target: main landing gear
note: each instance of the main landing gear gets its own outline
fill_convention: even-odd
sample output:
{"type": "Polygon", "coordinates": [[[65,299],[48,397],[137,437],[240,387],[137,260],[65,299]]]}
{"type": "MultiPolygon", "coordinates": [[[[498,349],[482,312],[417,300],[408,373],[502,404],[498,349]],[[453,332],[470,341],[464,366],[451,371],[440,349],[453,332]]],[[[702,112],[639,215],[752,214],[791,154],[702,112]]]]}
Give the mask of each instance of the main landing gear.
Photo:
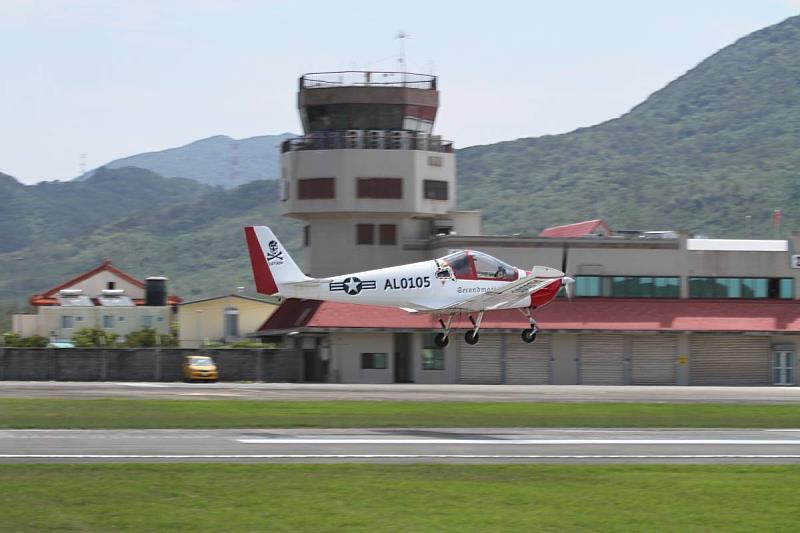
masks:
{"type": "Polygon", "coordinates": [[[435,346],[442,348],[448,345],[449,341],[449,337],[448,337],[453,317],[452,314],[448,316],[446,325],[442,319],[439,319],[443,332],[437,334],[434,339],[435,346]]]}
{"type": "Polygon", "coordinates": [[[522,340],[527,343],[532,343],[535,341],[538,330],[539,332],[535,319],[532,317],[530,308],[524,308],[522,311],[528,319],[531,327],[522,331],[521,336],[522,340]]]}
{"type": "Polygon", "coordinates": [[[465,334],[465,343],[472,345],[476,344],[479,340],[479,332],[480,326],[484,313],[483,311],[478,313],[477,321],[473,320],[472,316],[470,314],[469,318],[473,325],[474,329],[468,330],[465,334]]]}

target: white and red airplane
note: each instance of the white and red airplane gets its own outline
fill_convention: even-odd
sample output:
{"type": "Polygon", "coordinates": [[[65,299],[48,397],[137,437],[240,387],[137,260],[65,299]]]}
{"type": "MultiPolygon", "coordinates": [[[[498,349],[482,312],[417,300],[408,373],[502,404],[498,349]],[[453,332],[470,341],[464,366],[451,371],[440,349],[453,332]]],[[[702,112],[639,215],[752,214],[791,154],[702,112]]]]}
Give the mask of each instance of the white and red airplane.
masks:
{"type": "Polygon", "coordinates": [[[574,280],[557,269],[537,265],[530,271],[517,268],[482,252],[466,250],[454,252],[441,258],[397,266],[318,279],[305,276],[269,227],[262,226],[244,228],[256,286],[259,293],[284,297],[352,303],[400,308],[412,313],[423,312],[437,315],[443,331],[435,336],[435,343],[442,348],[447,345],[452,319],[455,314],[467,314],[474,327],[465,333],[465,340],[469,345],[478,343],[480,325],[485,312],[506,309],[519,309],[529,319],[530,327],[522,331],[522,340],[530,344],[535,340],[538,329],[531,312],[553,300],[562,286],[569,290],[574,280]]]}

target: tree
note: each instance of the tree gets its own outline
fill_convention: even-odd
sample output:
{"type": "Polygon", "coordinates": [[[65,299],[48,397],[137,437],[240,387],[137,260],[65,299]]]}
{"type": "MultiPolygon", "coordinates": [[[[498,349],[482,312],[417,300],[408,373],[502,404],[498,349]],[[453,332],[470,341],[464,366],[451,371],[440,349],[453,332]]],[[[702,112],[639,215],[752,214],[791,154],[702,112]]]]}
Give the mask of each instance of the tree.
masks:
{"type": "Polygon", "coordinates": [[[107,332],[100,328],[85,327],[76,331],[71,338],[76,347],[94,347],[114,345],[119,335],[115,333],[107,332]]]}

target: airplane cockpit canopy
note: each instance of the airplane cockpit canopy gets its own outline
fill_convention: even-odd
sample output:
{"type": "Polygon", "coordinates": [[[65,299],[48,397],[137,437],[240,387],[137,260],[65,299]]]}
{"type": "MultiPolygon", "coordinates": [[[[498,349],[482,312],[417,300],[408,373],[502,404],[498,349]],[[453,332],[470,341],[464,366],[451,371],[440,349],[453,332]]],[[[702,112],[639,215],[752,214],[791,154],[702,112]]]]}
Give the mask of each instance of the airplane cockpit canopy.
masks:
{"type": "Polygon", "coordinates": [[[449,275],[448,269],[458,279],[505,281],[515,281],[519,276],[516,268],[490,255],[476,251],[465,250],[452,253],[438,260],[443,267],[436,277],[443,277],[439,274],[449,275]]]}

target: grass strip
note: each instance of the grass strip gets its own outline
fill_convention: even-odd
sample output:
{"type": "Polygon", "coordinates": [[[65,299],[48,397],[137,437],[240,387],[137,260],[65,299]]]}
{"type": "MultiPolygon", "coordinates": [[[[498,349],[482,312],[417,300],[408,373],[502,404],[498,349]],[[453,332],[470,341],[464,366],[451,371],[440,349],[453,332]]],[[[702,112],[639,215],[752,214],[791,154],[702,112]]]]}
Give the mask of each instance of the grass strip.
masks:
{"type": "Polygon", "coordinates": [[[26,399],[0,399],[0,428],[13,429],[39,428],[44,429],[77,428],[115,429],[136,428],[288,428],[317,427],[322,428],[387,427],[587,427],[610,428],[630,427],[713,428],[800,428],[800,406],[791,405],[630,403],[476,403],[454,402],[324,401],[292,402],[247,400],[26,399]]]}
{"type": "Polygon", "coordinates": [[[0,504],[3,510],[2,531],[316,531],[380,532],[385,531],[574,531],[578,530],[627,531],[759,531],[797,531],[795,499],[800,477],[800,466],[650,465],[313,465],[130,464],[124,465],[0,465],[0,504]]]}

